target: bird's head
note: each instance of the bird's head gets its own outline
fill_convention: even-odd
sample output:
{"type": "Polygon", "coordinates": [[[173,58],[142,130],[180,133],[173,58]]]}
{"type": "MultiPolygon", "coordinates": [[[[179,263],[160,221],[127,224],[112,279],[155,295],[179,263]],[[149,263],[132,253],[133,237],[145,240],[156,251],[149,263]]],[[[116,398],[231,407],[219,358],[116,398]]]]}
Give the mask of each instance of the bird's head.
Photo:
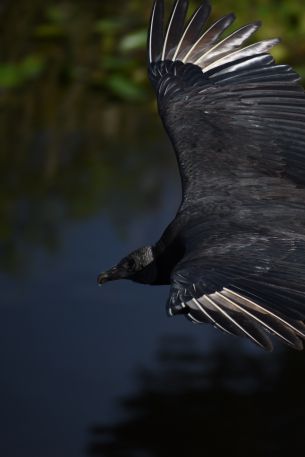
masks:
{"type": "Polygon", "coordinates": [[[132,252],[121,260],[118,264],[106,271],[99,274],[97,280],[100,285],[110,281],[121,279],[129,279],[133,280],[137,282],[145,282],[149,283],[152,271],[152,269],[147,267],[153,264],[154,257],[153,254],[153,250],[151,246],[147,246],[138,249],[132,252]]]}

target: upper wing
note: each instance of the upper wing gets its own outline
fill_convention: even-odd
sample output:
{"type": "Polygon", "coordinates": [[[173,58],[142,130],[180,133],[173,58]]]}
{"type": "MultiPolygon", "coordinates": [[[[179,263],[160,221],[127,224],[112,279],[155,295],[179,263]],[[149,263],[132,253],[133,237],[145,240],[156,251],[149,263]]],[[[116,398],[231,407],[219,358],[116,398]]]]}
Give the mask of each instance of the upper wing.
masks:
{"type": "Polygon", "coordinates": [[[243,27],[220,41],[220,35],[233,23],[234,15],[230,13],[202,32],[210,12],[210,5],[206,0],[195,12],[185,25],[185,18],[188,4],[187,0],[176,1],[165,32],[163,28],[163,0],[156,0],[152,12],[148,42],[149,75],[157,94],[159,111],[165,127],[175,149],[182,180],[184,202],[195,201],[207,195],[231,192],[248,194],[249,181],[257,197],[266,191],[266,179],[269,187],[280,186],[285,194],[283,179],[288,183],[288,187],[305,184],[305,98],[303,89],[298,82],[300,77],[287,65],[277,65],[268,53],[271,47],[278,43],[277,39],[263,41],[243,47],[244,42],[256,31],[260,24],[256,22],[243,27]]]}

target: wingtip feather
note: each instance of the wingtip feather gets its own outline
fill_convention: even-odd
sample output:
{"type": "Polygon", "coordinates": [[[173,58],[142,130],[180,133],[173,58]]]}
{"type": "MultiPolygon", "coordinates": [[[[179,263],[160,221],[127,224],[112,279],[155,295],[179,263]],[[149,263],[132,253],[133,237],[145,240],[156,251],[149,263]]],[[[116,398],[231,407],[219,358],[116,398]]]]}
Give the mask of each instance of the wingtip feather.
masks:
{"type": "Polygon", "coordinates": [[[160,57],[162,49],[163,41],[163,31],[164,9],[164,0],[155,0],[152,9],[151,16],[149,24],[148,43],[148,57],[149,63],[156,62],[160,57]]]}
{"type": "Polygon", "coordinates": [[[249,316],[261,324],[265,329],[273,334],[292,347],[297,350],[303,350],[303,343],[301,338],[305,339],[305,332],[301,330],[302,324],[300,326],[298,321],[292,321],[287,318],[284,318],[277,313],[266,308],[242,295],[235,292],[225,287],[222,292],[218,293],[219,295],[224,297],[229,300],[232,305],[237,307],[242,312],[249,316]]]}

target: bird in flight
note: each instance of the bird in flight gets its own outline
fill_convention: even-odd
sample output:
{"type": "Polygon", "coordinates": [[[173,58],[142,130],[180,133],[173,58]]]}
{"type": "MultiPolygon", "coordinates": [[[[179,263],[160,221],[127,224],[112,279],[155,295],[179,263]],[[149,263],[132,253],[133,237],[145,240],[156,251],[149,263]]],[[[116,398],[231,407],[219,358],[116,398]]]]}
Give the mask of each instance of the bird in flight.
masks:
{"type": "Polygon", "coordinates": [[[163,0],[156,0],[153,6],[148,34],[148,73],[156,94],[159,113],[176,154],[182,183],[182,201],[175,217],[155,244],[140,248],[126,256],[114,267],[98,276],[99,284],[118,279],[126,279],[153,285],[170,284],[167,312],[170,316],[183,315],[193,323],[208,323],[227,333],[247,338],[266,350],[272,350],[271,334],[294,349],[302,349],[305,336],[305,205],[305,95],[298,76],[289,65],[277,65],[268,51],[280,40],[270,39],[250,44],[244,44],[261,25],[258,21],[241,27],[222,39],[222,34],[230,27],[236,17],[229,13],[210,26],[206,26],[211,10],[209,1],[205,0],[187,21],[188,0],[176,0],[165,28],[163,0]]]}

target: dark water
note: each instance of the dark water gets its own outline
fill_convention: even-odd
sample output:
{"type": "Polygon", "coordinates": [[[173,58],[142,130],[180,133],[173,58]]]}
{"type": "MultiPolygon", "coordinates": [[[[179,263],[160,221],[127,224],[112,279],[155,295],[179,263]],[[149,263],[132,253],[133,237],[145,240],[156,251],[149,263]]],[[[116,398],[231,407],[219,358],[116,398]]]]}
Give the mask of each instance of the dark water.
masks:
{"type": "MultiPolygon", "coordinates": [[[[168,144],[164,138],[155,113],[142,112],[138,107],[140,116],[137,121],[139,126],[133,134],[123,129],[120,138],[102,138],[96,147],[101,149],[101,159],[109,168],[109,174],[101,194],[100,207],[86,215],[71,214],[69,205],[90,205],[90,198],[97,199],[96,193],[84,197],[84,204],[72,187],[70,196],[62,195],[59,183],[52,177],[48,188],[38,195],[40,189],[29,190],[21,181],[15,199],[11,199],[14,219],[22,221],[2,244],[3,252],[7,253],[1,277],[0,339],[1,369],[0,383],[1,399],[1,455],[53,456],[82,455],[94,440],[89,430],[97,424],[110,424],[122,416],[116,400],[121,394],[133,394],[138,391],[137,370],[141,367],[149,367],[155,364],[155,354],[159,349],[164,336],[192,336],[200,339],[200,346],[207,348],[221,336],[217,336],[207,328],[203,333],[183,319],[168,319],[165,314],[166,287],[155,288],[126,282],[110,283],[99,289],[96,284],[96,276],[99,271],[110,266],[130,250],[156,240],[175,212],[180,198],[180,190],[174,161],[168,144]],[[44,240],[45,232],[50,232],[53,243],[44,240]],[[113,172],[106,160],[113,161],[113,172]]],[[[77,187],[83,178],[85,183],[89,173],[86,161],[77,162],[78,146],[67,143],[71,150],[70,157],[58,168],[75,168],[76,182],[70,184],[77,187]]],[[[122,125],[138,113],[122,110],[122,125]]],[[[41,156],[38,161],[44,161],[48,146],[47,142],[37,151],[41,156]]],[[[12,173],[27,173],[12,161],[12,173]]],[[[87,153],[85,143],[81,148],[83,155],[87,153]]],[[[37,158],[31,156],[35,167],[37,158]]]]}
{"type": "Polygon", "coordinates": [[[96,276],[134,248],[156,241],[175,213],[180,200],[180,185],[173,153],[161,127],[146,82],[143,48],[128,57],[135,59],[128,69],[124,60],[105,60],[115,50],[117,24],[113,19],[115,10],[126,16],[129,30],[142,30],[143,24],[129,17],[145,18],[149,10],[140,2],[127,2],[122,11],[117,2],[90,2],[90,11],[83,2],[43,4],[34,0],[30,2],[3,3],[1,7],[3,34],[2,60],[16,62],[10,67],[0,64],[0,319],[0,457],[75,457],[84,455],[127,457],[179,457],[205,455],[266,456],[305,455],[305,355],[277,347],[273,354],[265,354],[245,342],[225,336],[207,326],[194,326],[183,318],[167,318],[164,311],[168,288],[143,286],[123,281],[96,287],[96,276]],[[87,36],[95,20],[103,15],[113,22],[96,22],[102,32],[106,30],[108,38],[87,36]],[[103,50],[104,67],[98,66],[96,56],[103,50]],[[128,85],[131,75],[139,86],[128,85]]]}
{"type": "MultiPolygon", "coordinates": [[[[129,250],[157,239],[167,223],[174,214],[180,197],[180,190],[174,161],[155,114],[141,112],[140,128],[134,138],[130,133],[113,139],[111,154],[127,155],[134,178],[122,190],[124,177],[119,175],[122,164],[115,165],[99,209],[87,215],[71,215],[62,196],[56,195],[56,188],[37,199],[22,188],[18,189],[27,208],[37,215],[35,222],[43,230],[50,230],[56,242],[50,246],[34,236],[29,241],[25,236],[33,221],[25,217],[23,226],[16,228],[15,260],[10,269],[2,267],[1,286],[0,328],[1,456],[75,456],[84,454],[102,456],[175,456],[196,455],[201,452],[242,455],[284,455],[292,449],[300,455],[303,448],[301,436],[305,425],[304,354],[277,350],[273,355],[263,354],[247,344],[225,336],[208,327],[194,326],[183,318],[166,318],[164,307],[168,291],[166,287],[149,287],[122,281],[98,288],[95,283],[96,273],[111,265],[129,250]],[[57,215],[50,228],[43,218],[52,211],[57,215]],[[154,140],[146,143],[147,129],[154,140]],[[143,169],[137,163],[148,163],[143,169]]],[[[78,168],[79,180],[89,172],[84,165],[78,168]]],[[[98,147],[107,155],[106,140],[101,140],[98,147]]],[[[20,217],[20,206],[16,203],[14,215],[20,217]]],[[[126,122],[131,114],[127,109],[122,115],[126,122]]]]}

